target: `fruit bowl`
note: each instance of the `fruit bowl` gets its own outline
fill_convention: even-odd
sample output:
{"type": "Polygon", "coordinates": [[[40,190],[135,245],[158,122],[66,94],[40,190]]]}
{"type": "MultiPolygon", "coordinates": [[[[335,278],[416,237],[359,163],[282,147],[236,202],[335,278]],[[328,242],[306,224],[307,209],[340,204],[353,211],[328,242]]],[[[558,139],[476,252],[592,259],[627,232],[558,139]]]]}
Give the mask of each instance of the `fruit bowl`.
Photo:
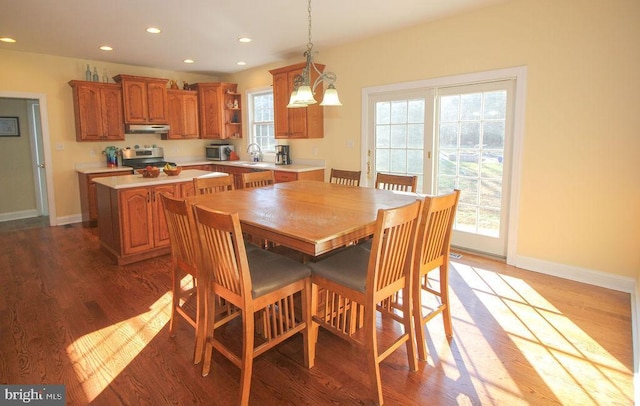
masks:
{"type": "Polygon", "coordinates": [[[145,178],[155,178],[159,176],[160,172],[159,168],[154,167],[152,168],[139,169],[138,172],[139,173],[145,178]]]}
{"type": "Polygon", "coordinates": [[[164,173],[168,175],[169,176],[176,176],[180,174],[182,169],[181,167],[174,167],[170,168],[164,167],[166,168],[163,168],[164,173]]]}

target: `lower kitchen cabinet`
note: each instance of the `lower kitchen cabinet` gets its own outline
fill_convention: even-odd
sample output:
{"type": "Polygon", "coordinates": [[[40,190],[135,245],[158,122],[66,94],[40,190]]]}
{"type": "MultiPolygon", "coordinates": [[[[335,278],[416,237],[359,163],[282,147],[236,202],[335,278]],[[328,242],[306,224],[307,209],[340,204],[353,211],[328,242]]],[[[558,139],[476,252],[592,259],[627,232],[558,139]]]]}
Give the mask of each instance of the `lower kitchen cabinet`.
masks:
{"type": "Polygon", "coordinates": [[[324,169],[319,169],[317,170],[300,172],[280,171],[276,170],[274,173],[275,182],[278,183],[294,181],[299,180],[311,180],[324,181],[324,169]]]}
{"type": "Polygon", "coordinates": [[[80,196],[82,219],[83,222],[88,222],[94,226],[97,224],[97,216],[98,210],[97,205],[96,186],[94,179],[102,177],[130,175],[134,172],[130,169],[118,170],[118,171],[99,173],[78,173],[79,181],[80,196]]]}
{"type": "Polygon", "coordinates": [[[101,222],[99,226],[100,239],[103,247],[116,259],[117,263],[121,265],[165,254],[170,252],[170,240],[160,194],[165,192],[171,196],[179,196],[181,185],[185,182],[148,187],[141,187],[118,189],[114,189],[98,184],[97,189],[99,217],[101,222]]]}

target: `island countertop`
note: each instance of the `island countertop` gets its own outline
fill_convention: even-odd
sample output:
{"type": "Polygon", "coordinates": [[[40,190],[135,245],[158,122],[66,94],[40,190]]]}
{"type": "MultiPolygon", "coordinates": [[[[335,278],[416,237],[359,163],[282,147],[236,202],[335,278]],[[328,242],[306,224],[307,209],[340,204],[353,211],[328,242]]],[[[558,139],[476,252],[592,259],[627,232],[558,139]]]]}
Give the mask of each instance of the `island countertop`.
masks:
{"type": "Polygon", "coordinates": [[[139,187],[143,187],[174,183],[188,182],[197,177],[206,177],[227,176],[227,173],[217,172],[213,172],[191,169],[189,170],[183,170],[178,176],[169,176],[161,171],[159,176],[155,178],[145,178],[140,174],[116,176],[110,176],[93,179],[95,183],[114,189],[121,189],[139,187]]]}

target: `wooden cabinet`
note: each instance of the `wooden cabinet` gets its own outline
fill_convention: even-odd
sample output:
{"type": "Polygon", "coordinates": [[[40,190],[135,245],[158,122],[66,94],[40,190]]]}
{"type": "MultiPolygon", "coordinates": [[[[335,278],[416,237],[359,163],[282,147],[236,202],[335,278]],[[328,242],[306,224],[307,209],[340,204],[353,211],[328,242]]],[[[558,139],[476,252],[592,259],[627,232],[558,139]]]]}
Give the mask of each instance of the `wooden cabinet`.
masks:
{"type": "Polygon", "coordinates": [[[120,176],[133,174],[132,169],[124,169],[122,170],[99,173],[78,173],[79,181],[80,197],[82,218],[83,222],[88,222],[92,225],[96,225],[98,212],[97,203],[96,186],[94,179],[101,177],[120,176]]]}
{"type": "MultiPolygon", "coordinates": [[[[186,197],[195,195],[195,191],[194,187],[193,182],[180,183],[180,197],[186,197]]],[[[189,170],[193,169],[214,172],[216,166],[212,164],[200,164],[196,165],[181,165],[183,170],[189,170]]]]}
{"type": "MultiPolygon", "coordinates": [[[[306,63],[302,63],[277,69],[269,70],[273,78],[274,110],[275,139],[306,138],[322,138],[324,134],[323,123],[323,107],[317,103],[301,108],[287,108],[290,98],[291,93],[294,89],[293,85],[295,76],[301,73],[306,63]]],[[[315,100],[322,100],[324,90],[321,83],[316,89],[315,100]]],[[[313,71],[311,75],[311,84],[318,77],[318,73],[313,71]]],[[[324,71],[324,65],[316,65],[320,71],[324,71]]]]}
{"type": "Polygon", "coordinates": [[[274,171],[274,176],[276,184],[277,183],[287,182],[299,180],[311,180],[324,181],[324,169],[319,169],[317,170],[301,172],[277,171],[279,170],[274,171]]]}
{"type": "Polygon", "coordinates": [[[219,165],[216,171],[231,174],[234,176],[234,185],[236,189],[242,189],[243,187],[242,177],[242,173],[246,173],[250,172],[255,171],[255,169],[223,165],[219,165]]]}
{"type": "Polygon", "coordinates": [[[126,75],[116,75],[113,79],[122,85],[124,109],[124,118],[126,123],[133,124],[168,124],[167,79],[150,78],[126,75]]]}
{"type": "Polygon", "coordinates": [[[168,114],[170,129],[168,134],[161,137],[164,139],[191,139],[199,137],[198,126],[198,96],[196,91],[181,90],[167,89],[168,110],[168,114]]]}
{"type": "Polygon", "coordinates": [[[167,225],[159,193],[167,193],[172,196],[177,196],[177,184],[169,184],[152,187],[124,189],[119,192],[119,204],[121,215],[122,251],[124,255],[148,251],[160,247],[169,246],[170,242],[167,225]]]}
{"type": "Polygon", "coordinates": [[[200,128],[200,138],[207,139],[217,139],[242,138],[242,110],[241,95],[237,93],[237,84],[217,82],[212,83],[199,83],[191,85],[190,88],[198,92],[198,101],[200,128]]]}
{"type": "Polygon", "coordinates": [[[80,81],[70,81],[69,85],[73,88],[73,97],[75,117],[76,141],[111,141],[124,140],[123,104],[122,91],[120,85],[80,81]]]}
{"type": "Polygon", "coordinates": [[[118,264],[122,265],[170,253],[170,239],[160,194],[165,193],[176,197],[180,196],[181,185],[188,182],[178,182],[145,187],[136,187],[116,189],[100,184],[96,184],[98,200],[99,236],[102,248],[115,259],[118,264]]]}

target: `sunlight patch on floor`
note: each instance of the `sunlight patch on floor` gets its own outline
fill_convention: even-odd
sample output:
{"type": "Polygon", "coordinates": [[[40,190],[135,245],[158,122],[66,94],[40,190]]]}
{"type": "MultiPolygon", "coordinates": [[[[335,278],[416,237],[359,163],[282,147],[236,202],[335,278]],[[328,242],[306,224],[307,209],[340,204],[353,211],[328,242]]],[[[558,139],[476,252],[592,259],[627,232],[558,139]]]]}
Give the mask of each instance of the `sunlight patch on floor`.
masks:
{"type": "MultiPolygon", "coordinates": [[[[74,341],[66,350],[71,361],[78,379],[89,402],[95,400],[100,394],[156,336],[165,326],[169,322],[171,309],[172,293],[168,291],[152,304],[147,312],[85,335],[74,341]]],[[[182,281],[183,289],[191,284],[191,277],[185,277],[182,281]]]]}
{"type": "MultiPolygon", "coordinates": [[[[498,322],[506,337],[487,337],[487,342],[473,345],[473,354],[464,355],[466,366],[474,365],[473,376],[482,376],[481,380],[474,382],[476,390],[485,392],[490,398],[493,390],[503,391],[497,398],[503,398],[506,392],[515,394],[528,388],[515,386],[509,376],[509,369],[518,368],[517,363],[527,362],[539,373],[531,381],[542,380],[561,404],[606,404],[611,402],[610,393],[619,393],[617,399],[625,399],[632,403],[633,389],[626,386],[631,372],[570,319],[564,315],[523,280],[455,262],[456,270],[486,309],[490,318],[486,322],[498,322]],[[510,339],[518,349],[518,353],[494,355],[490,344],[492,340],[510,339]],[[482,357],[496,358],[486,361],[492,365],[490,378],[482,369],[482,357]],[[493,366],[505,364],[506,369],[496,370],[493,366]],[[485,382],[495,382],[495,388],[488,388],[485,382]],[[477,385],[485,386],[482,390],[477,385]]],[[[452,290],[452,299],[455,335],[464,334],[457,330],[472,328],[474,323],[482,323],[483,320],[471,320],[460,301],[452,290]],[[461,329],[460,322],[471,323],[461,329]]]]}

